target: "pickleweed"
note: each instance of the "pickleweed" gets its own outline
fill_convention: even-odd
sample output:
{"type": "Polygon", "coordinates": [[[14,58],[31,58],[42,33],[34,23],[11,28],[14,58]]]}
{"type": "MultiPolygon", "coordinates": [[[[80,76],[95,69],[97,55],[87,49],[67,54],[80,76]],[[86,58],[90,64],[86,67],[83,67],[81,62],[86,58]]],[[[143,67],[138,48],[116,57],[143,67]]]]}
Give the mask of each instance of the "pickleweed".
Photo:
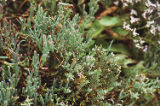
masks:
{"type": "Polygon", "coordinates": [[[159,26],[160,18],[160,3],[155,0],[76,0],[27,0],[23,1],[21,0],[9,1],[1,0],[0,4],[3,4],[3,13],[0,9],[0,15],[2,14],[2,18],[0,17],[0,106],[13,106],[18,105],[33,106],[120,106],[118,105],[136,106],[140,105],[149,106],[159,105],[160,72],[160,24],[159,26]],[[23,8],[25,12],[20,13],[23,8]]]}

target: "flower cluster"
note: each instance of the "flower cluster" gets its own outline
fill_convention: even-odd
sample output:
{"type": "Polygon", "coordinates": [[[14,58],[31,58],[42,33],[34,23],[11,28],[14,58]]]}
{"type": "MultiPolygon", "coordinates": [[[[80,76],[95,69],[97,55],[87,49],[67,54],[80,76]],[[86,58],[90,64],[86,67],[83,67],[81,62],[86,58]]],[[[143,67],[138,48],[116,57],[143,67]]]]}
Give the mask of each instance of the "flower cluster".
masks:
{"type": "MultiPolygon", "coordinates": [[[[145,53],[147,50],[148,46],[143,44],[148,42],[141,39],[144,39],[140,36],[157,36],[159,34],[160,30],[160,25],[158,24],[160,20],[159,18],[160,16],[160,4],[157,0],[157,2],[153,2],[150,0],[143,1],[139,0],[120,0],[124,8],[125,7],[129,7],[130,9],[130,16],[129,23],[128,23],[125,21],[123,25],[123,28],[128,31],[132,32],[132,34],[131,34],[134,40],[133,40],[135,44],[136,47],[143,50],[145,53]],[[137,13],[137,8],[133,5],[138,5],[139,1],[142,4],[144,4],[144,8],[145,7],[143,11],[138,11],[137,13]],[[139,33],[139,30],[148,30],[144,32],[143,35],[139,33]],[[145,25],[141,26],[142,23],[145,23],[145,25]]],[[[160,43],[157,40],[158,44],[160,43]]]]}
{"type": "Polygon", "coordinates": [[[146,52],[148,48],[148,46],[143,44],[146,42],[143,40],[133,40],[133,42],[134,42],[136,47],[139,49],[140,49],[144,52],[146,52]]]}
{"type": "Polygon", "coordinates": [[[113,4],[118,5],[120,1],[123,5],[123,7],[128,7],[129,5],[133,5],[135,3],[141,2],[141,0],[118,0],[113,2],[115,3],[113,4]]]}
{"type": "Polygon", "coordinates": [[[150,29],[151,34],[155,35],[157,31],[158,33],[160,30],[160,26],[158,24],[159,19],[158,19],[160,16],[160,3],[158,1],[154,3],[153,3],[149,0],[148,0],[145,2],[145,7],[146,5],[147,9],[145,9],[142,15],[145,20],[147,20],[146,28],[147,27],[151,29],[151,31],[150,29]]]}

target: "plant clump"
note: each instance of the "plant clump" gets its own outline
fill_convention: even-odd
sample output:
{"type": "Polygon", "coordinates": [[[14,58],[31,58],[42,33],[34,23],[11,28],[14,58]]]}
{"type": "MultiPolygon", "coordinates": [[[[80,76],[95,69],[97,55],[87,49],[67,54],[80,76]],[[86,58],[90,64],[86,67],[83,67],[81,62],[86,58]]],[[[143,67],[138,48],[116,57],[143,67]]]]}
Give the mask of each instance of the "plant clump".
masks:
{"type": "Polygon", "coordinates": [[[159,49],[157,45],[159,45],[159,2],[153,2],[149,0],[89,0],[91,1],[84,0],[59,0],[51,1],[47,0],[43,1],[42,0],[22,1],[2,0],[0,3],[0,9],[3,8],[0,12],[0,105],[4,106],[15,105],[39,106],[40,105],[47,106],[53,105],[57,106],[94,105],[103,105],[107,106],[122,105],[159,105],[160,94],[159,91],[160,86],[159,73],[159,49]],[[15,9],[9,8],[10,5],[14,6],[15,9]],[[7,17],[10,12],[13,16],[7,17]],[[19,8],[17,4],[21,4],[19,8]]]}

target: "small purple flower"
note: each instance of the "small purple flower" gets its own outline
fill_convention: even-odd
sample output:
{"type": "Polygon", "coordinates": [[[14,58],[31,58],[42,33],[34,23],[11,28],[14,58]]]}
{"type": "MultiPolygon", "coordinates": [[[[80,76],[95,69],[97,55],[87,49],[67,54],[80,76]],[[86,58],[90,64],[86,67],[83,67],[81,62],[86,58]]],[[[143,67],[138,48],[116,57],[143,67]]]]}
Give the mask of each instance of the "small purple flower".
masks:
{"type": "Polygon", "coordinates": [[[32,69],[31,72],[34,72],[34,69],[32,69]]]}
{"type": "Polygon", "coordinates": [[[17,57],[20,57],[22,55],[18,54],[17,53],[17,57]]]}
{"type": "Polygon", "coordinates": [[[9,86],[9,82],[7,82],[6,85],[9,86]]]}
{"type": "Polygon", "coordinates": [[[48,44],[52,44],[52,41],[47,41],[48,44]]]}
{"type": "Polygon", "coordinates": [[[2,67],[0,67],[0,72],[2,69],[2,67]]]}
{"type": "Polygon", "coordinates": [[[78,76],[81,77],[82,76],[82,72],[78,73],[78,76]]]}
{"type": "Polygon", "coordinates": [[[48,67],[41,67],[42,70],[48,70],[48,67]]]}
{"type": "Polygon", "coordinates": [[[61,102],[60,105],[65,105],[65,103],[63,102],[61,102]]]}
{"type": "Polygon", "coordinates": [[[72,81],[74,81],[74,78],[71,78],[72,81]]]}
{"type": "Polygon", "coordinates": [[[73,55],[75,55],[75,52],[72,52],[73,55]]]}

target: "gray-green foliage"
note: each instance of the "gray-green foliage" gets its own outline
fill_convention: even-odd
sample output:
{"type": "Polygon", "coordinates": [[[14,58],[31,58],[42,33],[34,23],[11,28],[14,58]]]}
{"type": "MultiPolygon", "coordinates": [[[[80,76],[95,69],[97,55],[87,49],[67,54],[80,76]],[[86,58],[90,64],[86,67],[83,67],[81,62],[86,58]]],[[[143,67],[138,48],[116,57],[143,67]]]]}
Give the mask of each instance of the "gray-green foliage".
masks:
{"type": "Polygon", "coordinates": [[[158,46],[160,45],[150,45],[150,46],[147,53],[146,52],[144,56],[146,67],[148,67],[148,70],[147,70],[152,78],[152,76],[155,77],[159,77],[160,75],[160,71],[159,73],[160,67],[159,68],[160,64],[160,60],[159,62],[160,55],[159,54],[160,50],[158,46]]]}
{"type": "MultiPolygon", "coordinates": [[[[89,12],[85,12],[85,6],[83,6],[83,12],[81,18],[78,13],[71,17],[72,11],[71,9],[67,10],[62,6],[70,4],[60,2],[58,5],[58,12],[56,12],[54,17],[45,12],[42,7],[34,8],[34,2],[31,3],[30,16],[27,21],[20,19],[22,24],[21,28],[21,32],[17,32],[14,37],[10,37],[12,34],[8,26],[0,37],[1,42],[0,43],[1,52],[8,51],[7,56],[0,56],[1,62],[3,64],[0,71],[1,75],[0,90],[0,106],[13,105],[17,104],[24,105],[44,105],[42,106],[51,105],[100,105],[109,105],[121,105],[125,102],[131,105],[135,104],[144,100],[148,100],[146,104],[154,98],[154,91],[159,88],[159,79],[155,79],[151,80],[139,72],[145,68],[138,65],[130,70],[125,70],[125,77],[121,77],[120,75],[131,61],[122,61],[127,58],[123,55],[115,55],[109,52],[113,42],[110,45],[107,50],[100,46],[93,45],[92,35],[95,31],[91,28],[89,31],[85,31],[86,26],[94,20],[94,15],[98,8],[97,1],[91,0],[89,3],[89,12]],[[18,54],[23,53],[22,49],[27,50],[24,52],[28,53],[26,57],[18,54]],[[23,42],[28,42],[27,49],[20,47],[23,46],[23,42]],[[10,63],[8,63],[4,60],[10,58],[10,63]],[[21,36],[23,36],[21,41],[17,42],[21,36]],[[81,24],[79,24],[82,16],[83,20],[81,24]],[[24,98],[24,100],[20,100],[20,98],[24,98]],[[145,98],[141,99],[145,95],[145,98]],[[43,70],[45,68],[48,70],[43,70]]],[[[48,6],[50,2],[46,0],[44,5],[48,6]]],[[[50,6],[55,5],[53,1],[50,6]]]]}
{"type": "MultiPolygon", "coordinates": [[[[72,11],[66,11],[60,5],[58,13],[53,19],[49,16],[43,11],[42,7],[38,7],[37,14],[33,20],[34,24],[34,28],[27,28],[22,32],[30,36],[36,44],[42,54],[41,58],[41,62],[40,66],[46,66],[46,62],[51,62],[48,60],[52,59],[52,61],[56,60],[58,66],[52,66],[48,69],[52,69],[52,67],[57,70],[55,78],[58,83],[55,82],[55,84],[61,84],[56,86],[55,94],[57,95],[61,92],[68,96],[65,99],[62,95],[58,98],[60,102],[64,101],[66,103],[70,102],[72,104],[76,103],[81,99],[80,95],[83,94],[87,96],[83,98],[89,98],[88,95],[92,97],[91,103],[95,104],[97,100],[104,100],[104,95],[107,91],[108,86],[111,86],[111,81],[116,81],[120,72],[120,70],[113,61],[108,60],[113,56],[107,56],[106,50],[104,50],[100,47],[94,47],[90,52],[89,47],[93,44],[91,38],[92,33],[88,31],[87,36],[85,41],[83,36],[85,32],[84,30],[86,25],[93,21],[95,12],[96,12],[97,8],[95,10],[96,2],[91,1],[89,4],[90,7],[88,15],[84,10],[83,13],[84,22],[80,25],[78,25],[80,18],[77,13],[71,20],[69,16],[72,11]],[[54,56],[52,58],[51,54],[58,55],[58,57],[54,56]],[[64,74],[56,78],[56,77],[63,72],[64,74]],[[115,67],[114,71],[109,69],[115,67]],[[100,78],[105,74],[107,75],[103,78],[100,78]],[[108,78],[108,76],[113,76],[113,78],[108,78]],[[105,79],[109,81],[106,84],[105,79]],[[101,87],[106,88],[103,90],[101,87]],[[54,31],[58,30],[58,32],[54,31]],[[75,90],[74,92],[73,87],[75,90]],[[103,66],[106,65],[106,67],[103,66]],[[92,96],[97,95],[98,96],[92,96]]],[[[30,75],[27,79],[28,85],[31,91],[26,87],[23,91],[27,92],[26,98],[34,99],[35,97],[34,102],[38,95],[35,93],[30,96],[30,92],[33,92],[32,89],[37,89],[38,85],[33,83],[40,82],[35,80],[33,75],[30,75]]],[[[45,105],[49,101],[54,101],[52,100],[48,100],[44,99],[44,96],[40,96],[40,102],[45,105]]],[[[87,101],[83,100],[79,104],[83,104],[87,101]]],[[[53,92],[53,88],[46,90],[53,92]]],[[[33,63],[34,65],[33,67],[39,67],[35,65],[36,63],[33,63]]],[[[32,61],[35,61],[34,57],[32,61]]],[[[55,97],[54,100],[57,101],[55,97]]],[[[50,95],[45,95],[48,96],[50,95]]]]}
{"type": "Polygon", "coordinates": [[[1,75],[2,79],[0,83],[0,102],[2,106],[12,105],[15,104],[17,99],[18,99],[17,90],[15,87],[18,85],[15,85],[18,80],[17,79],[15,74],[12,75],[10,71],[11,71],[10,67],[7,68],[6,66],[6,68],[2,70],[2,74],[1,75]],[[7,80],[9,81],[6,81],[7,80]]]}

